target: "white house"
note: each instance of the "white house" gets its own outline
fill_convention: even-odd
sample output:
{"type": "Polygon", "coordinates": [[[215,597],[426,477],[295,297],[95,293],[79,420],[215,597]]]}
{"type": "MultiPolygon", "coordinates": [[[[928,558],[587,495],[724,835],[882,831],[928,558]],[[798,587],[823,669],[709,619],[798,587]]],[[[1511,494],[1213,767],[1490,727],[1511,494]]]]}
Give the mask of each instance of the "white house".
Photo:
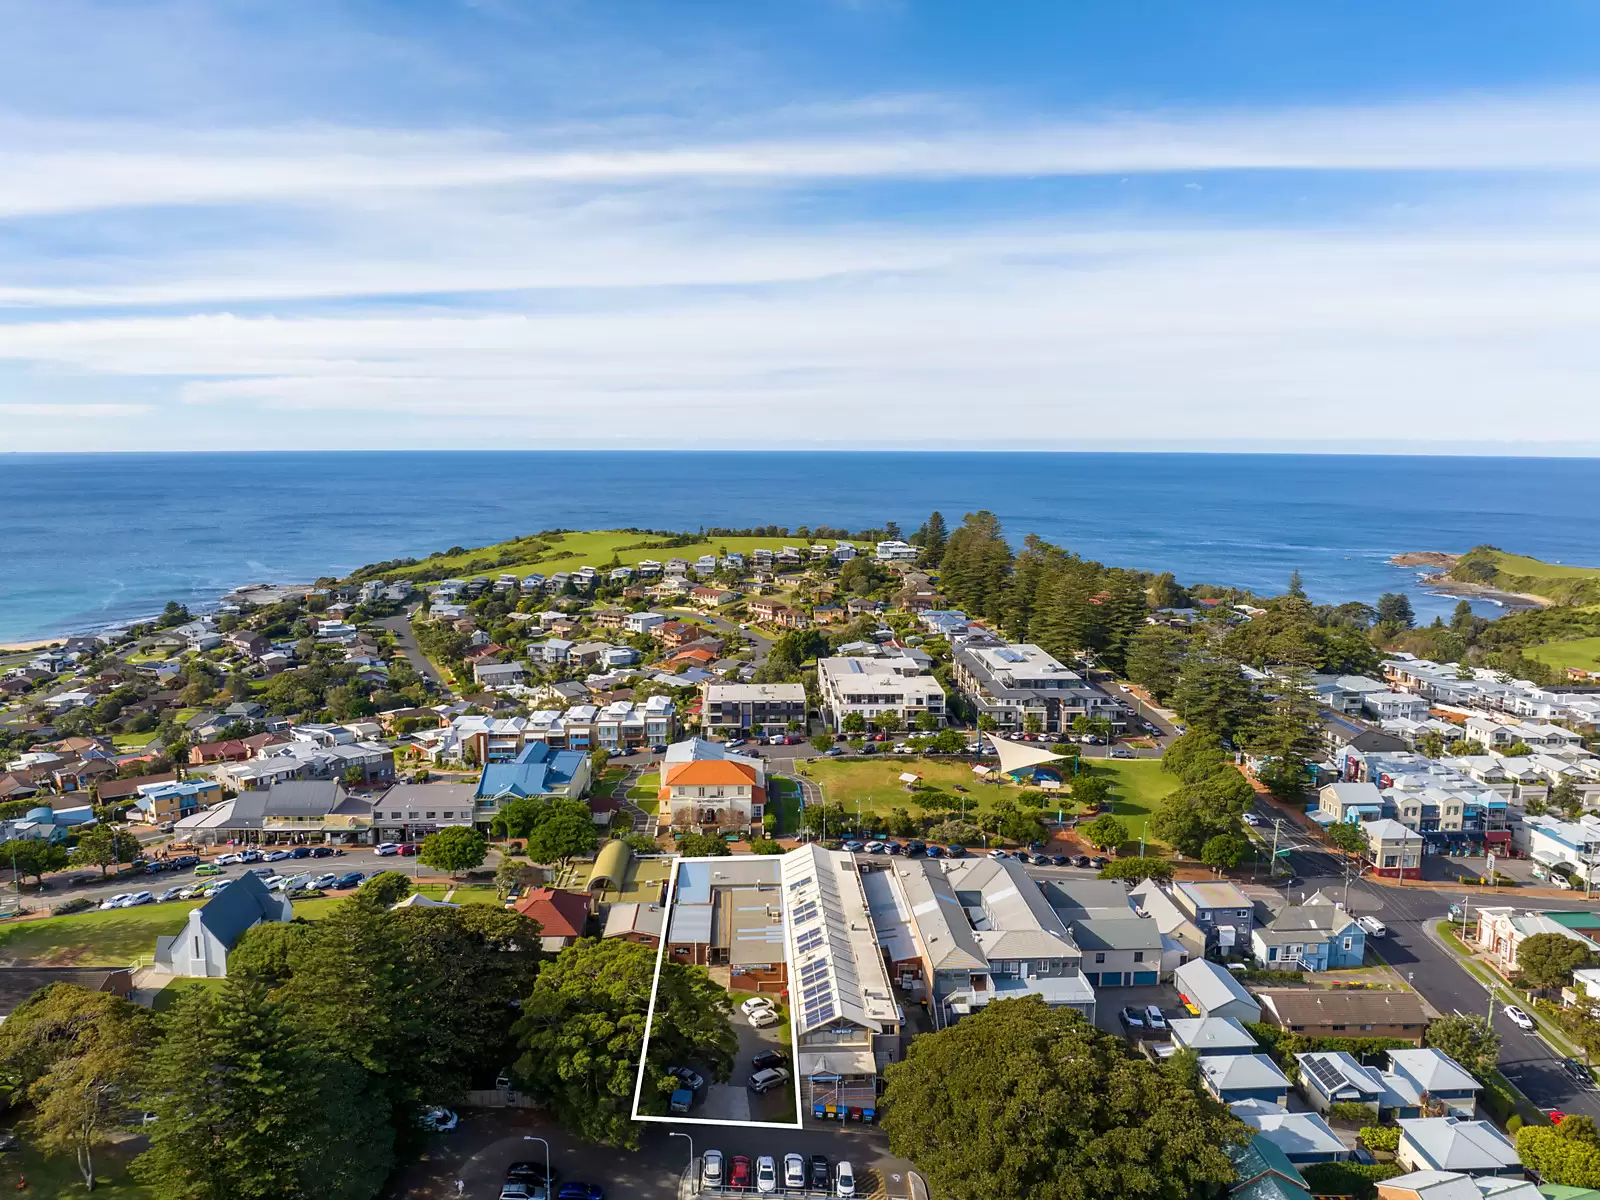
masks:
{"type": "Polygon", "coordinates": [[[291,901],[269,891],[258,876],[248,873],[235,880],[200,907],[190,911],[185,927],[177,936],[157,938],[155,962],[177,975],[196,977],[226,977],[227,954],[246,930],[263,921],[288,922],[293,917],[291,901]]]}

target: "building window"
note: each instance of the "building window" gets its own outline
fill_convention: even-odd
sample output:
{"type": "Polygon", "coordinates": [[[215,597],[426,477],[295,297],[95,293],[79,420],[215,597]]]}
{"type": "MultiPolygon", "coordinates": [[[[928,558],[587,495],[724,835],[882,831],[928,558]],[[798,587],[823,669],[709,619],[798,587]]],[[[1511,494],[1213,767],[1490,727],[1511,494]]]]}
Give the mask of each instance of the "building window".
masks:
{"type": "Polygon", "coordinates": [[[1106,956],[1105,952],[1096,952],[1094,961],[1097,965],[1104,964],[1106,960],[1106,956]]]}
{"type": "Polygon", "coordinates": [[[1142,963],[1144,960],[1144,951],[1134,951],[1133,960],[1136,963],[1142,963]]]}
{"type": "Polygon", "coordinates": [[[1349,936],[1345,936],[1343,940],[1343,949],[1350,952],[1353,948],[1353,937],[1349,936]]]}

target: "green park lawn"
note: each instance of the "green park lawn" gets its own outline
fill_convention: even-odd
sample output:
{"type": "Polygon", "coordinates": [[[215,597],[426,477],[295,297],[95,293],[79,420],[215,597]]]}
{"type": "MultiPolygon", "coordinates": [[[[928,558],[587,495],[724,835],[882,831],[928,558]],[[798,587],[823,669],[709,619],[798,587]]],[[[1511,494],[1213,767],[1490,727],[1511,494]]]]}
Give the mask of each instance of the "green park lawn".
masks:
{"type": "Polygon", "coordinates": [[[456,888],[451,898],[453,903],[460,904],[484,904],[496,906],[501,906],[502,902],[498,894],[493,887],[475,886],[465,886],[456,888]]]}
{"type": "MultiPolygon", "coordinates": [[[[146,905],[138,908],[78,913],[65,916],[14,921],[0,926],[0,964],[46,966],[103,965],[123,966],[154,953],[157,937],[176,935],[184,926],[189,911],[204,902],[196,900],[146,905]]],[[[344,898],[331,896],[295,901],[294,915],[312,920],[324,917],[344,898]]]]}
{"type": "Polygon", "coordinates": [[[128,733],[115,735],[113,739],[114,747],[119,750],[131,750],[142,749],[158,736],[155,730],[142,733],[128,733]]]}
{"type": "MultiPolygon", "coordinates": [[[[966,788],[969,811],[991,810],[995,801],[1008,796],[1013,798],[1025,788],[1015,784],[979,783],[966,762],[867,758],[863,759],[813,760],[805,765],[805,773],[822,787],[826,800],[842,804],[848,810],[883,815],[900,806],[915,814],[919,808],[897,776],[906,771],[921,775],[924,783],[947,793],[957,784],[966,788]]],[[[1112,812],[1127,824],[1132,840],[1137,840],[1160,801],[1178,786],[1175,778],[1162,772],[1158,759],[1083,759],[1084,765],[1111,780],[1113,791],[1112,812]]]]}
{"type": "Polygon", "coordinates": [[[154,954],[156,937],[176,935],[186,922],[188,912],[202,901],[177,901],[164,904],[102,912],[94,911],[58,917],[15,921],[0,927],[0,964],[47,966],[93,965],[126,966],[136,958],[154,954]]]}
{"type": "Polygon", "coordinates": [[[643,801],[657,801],[660,784],[659,772],[650,772],[641,776],[638,783],[628,791],[628,798],[640,803],[640,807],[650,811],[654,808],[648,808],[643,801]]]}
{"type": "Polygon", "coordinates": [[[1545,579],[1600,576],[1600,567],[1574,566],[1548,562],[1525,556],[1495,551],[1493,556],[1501,570],[1511,575],[1545,579]]]}
{"type": "Polygon", "coordinates": [[[544,573],[586,565],[605,567],[614,557],[627,566],[645,559],[664,561],[674,556],[693,560],[704,554],[716,554],[723,550],[747,554],[757,547],[779,550],[785,545],[799,545],[797,538],[719,537],[684,546],[644,546],[633,550],[622,547],[657,540],[637,532],[604,530],[567,533],[536,557],[526,544],[513,541],[468,550],[461,554],[421,560],[417,565],[385,572],[385,577],[414,575],[444,569],[453,573],[470,569],[469,564],[478,559],[495,560],[503,551],[519,557],[517,562],[485,569],[485,573],[524,575],[536,570],[544,573]]]}
{"type": "Polygon", "coordinates": [[[1552,667],[1559,668],[1573,667],[1585,670],[1600,669],[1600,636],[1544,643],[1526,648],[1523,652],[1527,656],[1552,667]]]}
{"type": "Polygon", "coordinates": [[[591,790],[595,796],[610,797],[614,794],[616,787],[629,772],[629,768],[622,766],[608,766],[604,771],[600,779],[594,783],[591,790]]]}

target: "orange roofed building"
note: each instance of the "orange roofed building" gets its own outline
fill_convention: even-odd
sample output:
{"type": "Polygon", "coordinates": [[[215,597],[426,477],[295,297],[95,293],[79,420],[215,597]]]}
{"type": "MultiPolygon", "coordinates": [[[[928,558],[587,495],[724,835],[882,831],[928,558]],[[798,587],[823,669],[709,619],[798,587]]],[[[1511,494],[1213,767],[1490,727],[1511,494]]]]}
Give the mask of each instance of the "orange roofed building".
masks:
{"type": "Polygon", "coordinates": [[[541,929],[542,948],[549,952],[557,952],[583,936],[588,916],[588,902],[584,895],[541,886],[530,891],[515,904],[516,911],[539,922],[541,929]]]}
{"type": "Polygon", "coordinates": [[[661,767],[659,821],[662,829],[742,834],[761,829],[766,798],[766,775],[763,760],[728,752],[723,745],[697,738],[670,745],[661,767]]]}

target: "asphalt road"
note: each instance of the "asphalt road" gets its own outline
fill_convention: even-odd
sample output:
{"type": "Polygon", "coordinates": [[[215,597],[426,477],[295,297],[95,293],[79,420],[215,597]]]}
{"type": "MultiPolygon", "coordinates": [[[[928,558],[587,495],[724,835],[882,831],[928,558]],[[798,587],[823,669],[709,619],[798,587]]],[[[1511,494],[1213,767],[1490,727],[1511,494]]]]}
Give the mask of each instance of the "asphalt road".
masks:
{"type": "MultiPolygon", "coordinates": [[[[1481,1014],[1487,1010],[1489,995],[1484,984],[1471,974],[1438,939],[1433,927],[1447,916],[1450,905],[1464,898],[1447,892],[1393,886],[1366,879],[1349,884],[1349,911],[1377,915],[1387,928],[1387,936],[1367,940],[1377,955],[1401,974],[1441,1013],[1481,1014]]],[[[1579,1085],[1561,1069],[1563,1055],[1535,1033],[1524,1032],[1504,1016],[1501,1003],[1495,1002],[1494,1028],[1502,1037],[1501,1069],[1538,1107],[1588,1115],[1600,1121],[1600,1091],[1579,1085]]],[[[1307,875],[1292,890],[1296,896],[1325,887],[1334,898],[1344,899],[1343,877],[1330,872],[1320,877],[1307,875]]],[[[1538,900],[1540,909],[1582,910],[1590,905],[1554,900],[1538,900]]]]}
{"type": "Polygon", "coordinates": [[[411,627],[409,614],[404,613],[380,619],[375,623],[393,633],[396,639],[396,645],[406,656],[414,671],[420,676],[444,688],[444,682],[442,676],[422,652],[411,627]]]}

